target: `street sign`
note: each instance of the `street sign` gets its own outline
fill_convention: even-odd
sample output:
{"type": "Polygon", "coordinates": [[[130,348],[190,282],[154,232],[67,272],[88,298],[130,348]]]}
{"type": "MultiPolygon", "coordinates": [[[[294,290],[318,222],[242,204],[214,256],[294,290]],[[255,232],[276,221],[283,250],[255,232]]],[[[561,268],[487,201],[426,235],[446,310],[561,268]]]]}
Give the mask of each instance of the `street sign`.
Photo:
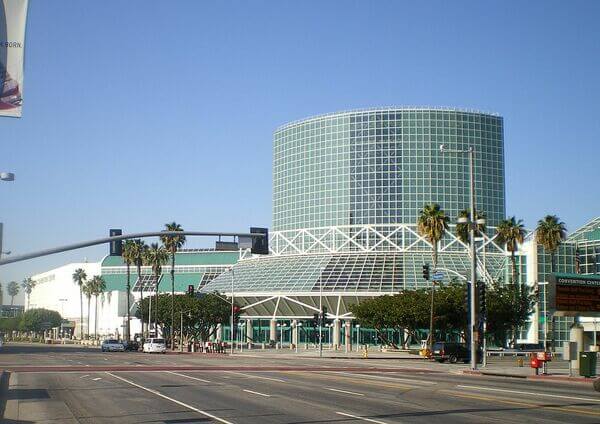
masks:
{"type": "Polygon", "coordinates": [[[432,280],[435,281],[439,281],[443,280],[444,276],[445,275],[441,272],[435,272],[431,277],[432,280]]]}
{"type": "Polygon", "coordinates": [[[571,274],[557,273],[549,275],[548,309],[555,311],[556,316],[565,316],[581,314],[596,316],[600,316],[600,276],[591,275],[571,274]]]}

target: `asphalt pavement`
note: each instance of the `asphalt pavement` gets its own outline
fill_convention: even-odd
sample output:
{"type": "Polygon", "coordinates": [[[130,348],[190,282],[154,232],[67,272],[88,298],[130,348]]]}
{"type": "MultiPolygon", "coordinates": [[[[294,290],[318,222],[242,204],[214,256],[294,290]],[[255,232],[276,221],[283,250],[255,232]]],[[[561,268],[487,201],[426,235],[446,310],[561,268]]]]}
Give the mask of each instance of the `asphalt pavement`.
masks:
{"type": "Polygon", "coordinates": [[[357,359],[302,357],[291,359],[287,356],[270,355],[266,352],[248,352],[243,355],[149,355],[141,353],[101,353],[98,349],[78,347],[7,344],[0,354],[0,367],[3,371],[0,406],[4,423],[48,422],[75,423],[138,423],[145,422],[168,423],[199,423],[210,422],[233,423],[478,423],[485,422],[600,423],[600,393],[593,391],[590,384],[573,383],[569,384],[496,377],[462,375],[463,366],[439,365],[416,359],[357,359]]]}

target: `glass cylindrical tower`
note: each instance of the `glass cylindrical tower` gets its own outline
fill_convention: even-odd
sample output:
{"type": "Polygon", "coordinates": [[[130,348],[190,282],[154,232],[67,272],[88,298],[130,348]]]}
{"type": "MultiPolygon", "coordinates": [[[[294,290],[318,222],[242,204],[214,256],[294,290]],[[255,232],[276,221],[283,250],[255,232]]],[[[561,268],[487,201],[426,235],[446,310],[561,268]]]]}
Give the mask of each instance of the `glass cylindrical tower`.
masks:
{"type": "Polygon", "coordinates": [[[486,213],[489,226],[494,226],[505,217],[505,196],[503,130],[503,118],[497,115],[456,109],[404,108],[384,108],[368,110],[334,113],[310,118],[285,125],[276,130],[274,137],[273,180],[273,231],[352,225],[401,224],[415,224],[419,210],[427,203],[438,202],[452,219],[469,206],[469,172],[467,155],[441,155],[439,148],[442,143],[452,149],[465,149],[472,146],[476,152],[475,175],[477,209],[486,213]]]}

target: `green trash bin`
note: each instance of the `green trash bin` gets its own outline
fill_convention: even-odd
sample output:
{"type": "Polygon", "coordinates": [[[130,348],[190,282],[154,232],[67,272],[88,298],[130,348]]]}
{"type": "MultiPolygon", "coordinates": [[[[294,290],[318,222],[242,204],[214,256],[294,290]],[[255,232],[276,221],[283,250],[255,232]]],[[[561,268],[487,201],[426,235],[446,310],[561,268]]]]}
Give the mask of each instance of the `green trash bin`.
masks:
{"type": "Polygon", "coordinates": [[[589,377],[596,376],[597,359],[597,355],[598,356],[596,352],[579,352],[579,372],[581,376],[589,377]]]}

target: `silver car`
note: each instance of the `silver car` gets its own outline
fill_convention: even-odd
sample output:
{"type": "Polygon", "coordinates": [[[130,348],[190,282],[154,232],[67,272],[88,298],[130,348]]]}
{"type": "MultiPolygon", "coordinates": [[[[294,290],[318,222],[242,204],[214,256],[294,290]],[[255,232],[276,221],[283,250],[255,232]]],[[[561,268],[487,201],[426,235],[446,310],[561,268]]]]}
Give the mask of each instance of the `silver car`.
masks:
{"type": "Polygon", "coordinates": [[[102,342],[101,348],[102,352],[115,352],[113,351],[123,352],[125,351],[125,347],[123,343],[115,339],[107,339],[102,342]]]}

